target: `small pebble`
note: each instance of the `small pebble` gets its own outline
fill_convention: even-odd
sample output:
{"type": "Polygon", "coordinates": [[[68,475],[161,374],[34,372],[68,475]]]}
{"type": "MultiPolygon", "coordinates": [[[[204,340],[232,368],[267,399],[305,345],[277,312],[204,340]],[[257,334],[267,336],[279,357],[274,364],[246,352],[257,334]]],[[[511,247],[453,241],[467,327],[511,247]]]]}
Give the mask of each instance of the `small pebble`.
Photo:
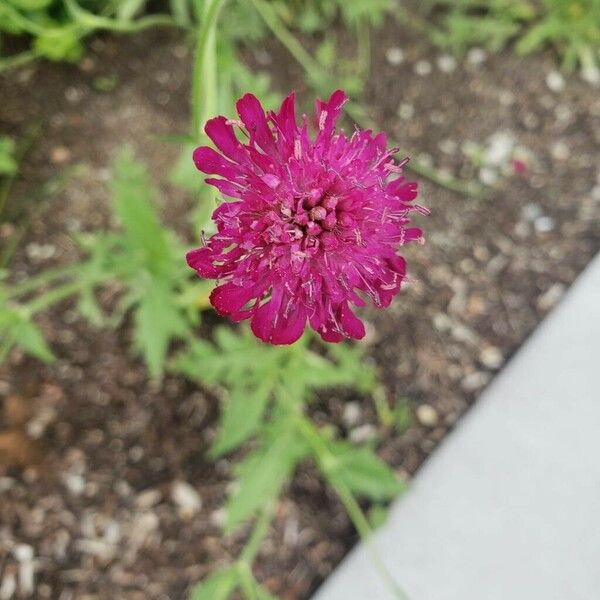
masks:
{"type": "Polygon", "coordinates": [[[57,146],[51,149],[50,156],[50,160],[53,164],[57,165],[61,165],[66,163],[70,160],[71,156],[71,152],[67,147],[63,146],[57,146]]]}
{"type": "Polygon", "coordinates": [[[592,188],[591,192],[591,196],[594,201],[599,202],[600,202],[600,185],[596,185],[592,188]]]}
{"type": "Polygon", "coordinates": [[[458,145],[457,142],[451,139],[445,139],[438,142],[438,147],[441,152],[448,155],[452,155],[456,153],[458,149],[458,145]]]}
{"type": "Polygon", "coordinates": [[[548,233],[552,231],[555,227],[555,222],[553,218],[548,216],[541,216],[536,218],[534,222],[534,227],[537,233],[548,233]]]}
{"type": "Polygon", "coordinates": [[[202,503],[200,496],[196,490],[188,483],[184,481],[177,481],[173,483],[171,490],[171,500],[181,509],[185,516],[190,516],[200,510],[202,503]]]}
{"type": "Polygon", "coordinates": [[[356,402],[349,402],[345,404],[342,419],[346,427],[352,427],[358,424],[360,420],[362,413],[360,403],[356,402]]]}
{"type": "Polygon", "coordinates": [[[558,93],[562,92],[566,86],[565,80],[561,73],[557,71],[552,71],[547,74],[546,79],[546,84],[549,89],[553,92],[558,93]]]}
{"type": "Polygon", "coordinates": [[[377,429],[374,425],[370,424],[366,424],[352,430],[349,434],[349,438],[352,443],[359,444],[364,443],[372,440],[376,437],[377,433],[377,429]]]}
{"type": "Polygon", "coordinates": [[[80,496],[83,492],[85,488],[85,482],[84,478],[80,475],[73,473],[68,473],[63,476],[63,481],[69,492],[75,496],[80,496]]]}
{"type": "Polygon", "coordinates": [[[472,48],[467,54],[467,60],[470,64],[475,65],[480,65],[485,61],[487,57],[487,53],[481,48],[472,48]]]}
{"type": "Polygon", "coordinates": [[[464,377],[461,383],[462,388],[466,391],[475,391],[483,387],[489,382],[490,378],[490,374],[485,372],[480,371],[476,371],[471,373],[464,377]]]}
{"type": "Polygon", "coordinates": [[[426,427],[435,427],[439,421],[439,417],[437,412],[434,407],[428,404],[422,404],[417,407],[416,412],[417,419],[419,423],[426,427]]]}
{"type": "Polygon", "coordinates": [[[481,351],[479,357],[482,364],[488,369],[495,370],[501,367],[504,361],[503,355],[499,348],[492,346],[488,346],[481,351]]]}
{"type": "Polygon", "coordinates": [[[479,179],[483,184],[488,186],[492,186],[496,184],[499,178],[498,172],[494,169],[489,167],[482,167],[479,171],[478,175],[479,179]]]}
{"type": "Polygon", "coordinates": [[[562,161],[567,160],[570,156],[570,150],[568,146],[565,142],[561,141],[557,141],[552,145],[551,150],[551,155],[555,160],[562,161]]]}
{"type": "Polygon", "coordinates": [[[552,308],[556,305],[563,295],[565,291],[565,286],[560,283],[555,283],[544,293],[540,295],[537,302],[537,306],[540,311],[545,312],[552,308]]]}
{"type": "Polygon", "coordinates": [[[516,101],[516,97],[514,93],[509,90],[503,90],[499,93],[498,97],[500,104],[504,106],[509,106],[513,105],[516,101]]]}
{"type": "Polygon", "coordinates": [[[447,73],[451,73],[456,69],[457,65],[456,59],[450,55],[445,54],[441,55],[437,59],[437,65],[440,71],[447,73]]]}
{"type": "Polygon", "coordinates": [[[537,204],[533,203],[528,203],[521,209],[522,217],[526,220],[532,222],[538,218],[542,216],[542,211],[541,207],[537,204]]]}
{"type": "Polygon", "coordinates": [[[414,109],[413,105],[406,103],[401,103],[398,109],[398,115],[401,119],[406,120],[410,120],[414,115],[414,109]]]}
{"type": "Polygon", "coordinates": [[[138,494],[138,495],[135,501],[136,507],[143,509],[147,509],[151,508],[160,502],[162,498],[162,494],[159,490],[153,489],[148,489],[138,494]]]}
{"type": "Polygon", "coordinates": [[[423,77],[429,75],[432,71],[432,67],[431,63],[425,60],[419,60],[414,66],[414,70],[416,74],[423,77]]]}
{"type": "Polygon", "coordinates": [[[400,65],[404,60],[404,53],[402,49],[398,47],[389,47],[386,52],[386,59],[388,63],[394,66],[400,65]]]}
{"type": "Polygon", "coordinates": [[[581,76],[583,80],[595,86],[600,85],[600,69],[594,65],[590,66],[584,67],[581,72],[581,76]]]}

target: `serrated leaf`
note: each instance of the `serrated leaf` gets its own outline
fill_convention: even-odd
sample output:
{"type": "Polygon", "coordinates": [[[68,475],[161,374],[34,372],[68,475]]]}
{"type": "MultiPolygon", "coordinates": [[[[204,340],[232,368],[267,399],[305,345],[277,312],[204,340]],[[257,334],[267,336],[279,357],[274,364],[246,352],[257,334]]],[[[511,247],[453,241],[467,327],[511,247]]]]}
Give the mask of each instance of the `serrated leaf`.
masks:
{"type": "Polygon", "coordinates": [[[304,440],[297,434],[294,424],[285,418],[281,418],[271,424],[263,439],[262,446],[247,457],[237,467],[238,485],[229,498],[226,505],[227,515],[227,530],[232,531],[240,524],[251,517],[263,506],[275,500],[284,484],[292,475],[299,461],[307,455],[308,449],[304,440]]]}
{"type": "Polygon", "coordinates": [[[173,249],[166,229],[160,223],[152,202],[153,190],[149,180],[145,166],[133,158],[130,151],[124,150],[119,153],[114,163],[114,175],[111,186],[113,197],[113,209],[120,221],[126,234],[126,241],[131,249],[138,252],[142,258],[144,264],[149,271],[156,273],[167,273],[171,271],[173,249]]]}
{"type": "Polygon", "coordinates": [[[13,344],[20,346],[26,353],[46,363],[52,362],[55,358],[38,327],[30,320],[25,316],[16,312],[4,313],[0,321],[0,331],[5,339],[7,352],[13,344]]]}
{"type": "Polygon", "coordinates": [[[179,308],[176,304],[174,293],[168,281],[151,277],[146,285],[135,311],[135,342],[137,347],[142,353],[151,375],[158,378],[162,376],[168,347],[172,339],[183,336],[186,330],[186,325],[179,308]]]}
{"type": "Polygon", "coordinates": [[[194,587],[189,596],[189,600],[228,600],[230,596],[238,585],[239,581],[239,574],[237,569],[233,567],[229,567],[216,572],[209,575],[202,581],[194,587]]]}
{"type": "Polygon", "coordinates": [[[393,499],[402,491],[403,487],[391,469],[370,449],[366,447],[356,447],[346,442],[334,442],[331,446],[331,450],[336,459],[335,463],[329,468],[328,472],[331,476],[340,478],[353,492],[375,501],[381,501],[393,499]]]}
{"type": "Polygon", "coordinates": [[[254,390],[244,382],[240,382],[230,389],[229,397],[222,407],[220,415],[220,427],[217,439],[211,449],[211,456],[216,457],[221,456],[239,446],[256,432],[260,425],[272,392],[272,380],[264,379],[254,390]]]}

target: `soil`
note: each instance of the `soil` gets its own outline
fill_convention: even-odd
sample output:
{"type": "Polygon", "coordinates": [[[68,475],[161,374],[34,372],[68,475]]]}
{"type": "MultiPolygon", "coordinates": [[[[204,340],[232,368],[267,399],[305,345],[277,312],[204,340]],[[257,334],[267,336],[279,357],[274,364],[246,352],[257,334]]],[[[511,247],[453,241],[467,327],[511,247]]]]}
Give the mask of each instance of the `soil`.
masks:
{"type": "MultiPolygon", "coordinates": [[[[575,75],[566,77],[566,86],[548,85],[557,64],[553,54],[524,58],[473,53],[456,64],[400,27],[390,24],[375,39],[371,76],[365,94],[373,118],[401,145],[420,158],[463,178],[481,178],[495,187],[484,201],[457,195],[421,179],[421,202],[431,209],[432,217],[420,220],[428,238],[425,246],[406,249],[412,282],[386,312],[368,312],[367,356],[378,365],[391,402],[408,402],[414,421],[405,433],[381,432],[380,455],[408,480],[600,248],[600,95],[575,75]],[[467,140],[489,148],[481,169],[461,149],[467,140]]],[[[246,532],[224,538],[219,527],[222,503],[232,477],[230,460],[210,461],[204,453],[215,432],[216,400],[185,381],[168,376],[160,386],[149,381],[143,365],[129,353],[131,330],[97,331],[82,321],[67,301],[38,319],[59,360],[48,368],[15,352],[0,373],[0,596],[59,599],[183,599],[193,583],[237,555],[246,532]],[[26,578],[33,559],[34,587],[28,591],[26,578]]],[[[172,32],[148,32],[140,36],[94,39],[89,56],[76,66],[41,63],[0,77],[0,122],[3,132],[20,138],[32,122],[40,121],[43,133],[35,141],[12,192],[8,217],[29,224],[11,264],[12,278],[20,280],[51,265],[66,264],[79,256],[70,234],[111,225],[108,208],[109,165],[119,147],[128,143],[149,166],[154,181],[162,186],[165,218],[189,236],[182,219],[191,198],[164,182],[177,154],[177,147],[156,140],[158,134],[186,133],[189,116],[188,98],[191,57],[187,45],[172,32]],[[52,177],[73,165],[86,165],[55,196],[41,200],[35,192],[52,177]],[[116,81],[114,91],[98,91],[98,77],[116,81]]],[[[255,573],[268,589],[288,600],[306,599],[353,545],[355,536],[343,509],[310,465],[304,465],[279,503],[276,517],[256,562],[255,573]]],[[[372,400],[338,390],[319,398],[314,416],[356,439],[373,435],[377,422],[372,400]]],[[[271,43],[257,57],[269,66],[282,93],[293,87],[306,96],[301,73],[279,46],[271,43]]],[[[0,225],[0,243],[8,245],[19,230],[9,220],[0,225]]],[[[114,290],[104,291],[109,302],[114,290]]]]}

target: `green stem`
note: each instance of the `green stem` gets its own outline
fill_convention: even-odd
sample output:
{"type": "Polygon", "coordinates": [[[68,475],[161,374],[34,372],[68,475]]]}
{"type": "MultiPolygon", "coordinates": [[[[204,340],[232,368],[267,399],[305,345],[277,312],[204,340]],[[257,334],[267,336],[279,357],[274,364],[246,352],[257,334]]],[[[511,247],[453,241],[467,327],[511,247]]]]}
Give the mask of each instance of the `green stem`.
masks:
{"type": "Polygon", "coordinates": [[[282,44],[303,68],[308,73],[323,75],[326,74],[320,63],[311,56],[293,34],[287,28],[271,5],[263,0],[250,0],[264,21],[282,44]]]}
{"type": "Polygon", "coordinates": [[[371,50],[370,31],[368,26],[363,19],[360,19],[357,24],[356,32],[358,49],[358,58],[359,70],[363,81],[369,77],[371,65],[371,50]]]}
{"type": "Polygon", "coordinates": [[[52,289],[29,303],[25,307],[26,312],[31,316],[53,304],[69,297],[75,294],[81,290],[88,282],[74,281],[52,289]]]}
{"type": "MultiPolygon", "coordinates": [[[[318,61],[313,58],[289,30],[274,10],[263,0],[251,0],[257,11],[275,36],[303,68],[312,79],[327,80],[330,76],[318,61]]],[[[430,180],[440,186],[464,195],[481,199],[485,194],[485,188],[474,182],[466,182],[443,173],[414,159],[406,166],[412,171],[430,180]]],[[[345,111],[352,117],[354,121],[362,127],[369,127],[370,121],[363,110],[359,107],[348,106],[345,111]]]]}
{"type": "Polygon", "coordinates": [[[177,25],[176,21],[169,15],[152,15],[133,20],[124,20],[114,19],[96,15],[81,8],[75,0],[65,0],[65,4],[70,15],[76,23],[86,30],[91,30],[98,29],[119,32],[138,32],[151,27],[162,26],[172,26],[177,25]]]}
{"type": "Polygon", "coordinates": [[[19,172],[20,165],[36,139],[40,135],[41,127],[39,121],[28,127],[22,139],[18,142],[14,157],[17,167],[15,172],[4,178],[0,186],[0,216],[3,214],[11,187],[19,172]]]}
{"type": "Polygon", "coordinates": [[[392,426],[394,422],[394,417],[393,412],[387,399],[386,393],[383,387],[377,387],[373,393],[373,399],[379,422],[384,428],[388,428],[392,426]]]}
{"type": "Polygon", "coordinates": [[[254,526],[252,533],[240,555],[240,560],[248,564],[251,564],[255,558],[260,548],[262,542],[267,533],[271,519],[273,508],[272,504],[268,504],[261,512],[258,517],[254,526]]]}
{"type": "Polygon", "coordinates": [[[30,277],[25,281],[19,284],[13,285],[6,290],[5,297],[12,298],[22,296],[33,291],[39,287],[45,284],[60,278],[70,277],[78,272],[80,265],[71,265],[44,270],[40,274],[30,277]]]}
{"type": "Polygon", "coordinates": [[[333,469],[337,459],[330,451],[325,440],[309,419],[295,408],[294,415],[299,431],[305,438],[312,448],[320,468],[336,492],[361,538],[365,544],[375,567],[386,584],[397,600],[408,600],[408,596],[394,579],[380,557],[372,541],[373,531],[368,521],[351,491],[342,479],[334,474],[333,469]]]}
{"type": "Polygon", "coordinates": [[[216,91],[216,84],[211,90],[210,80],[204,81],[204,76],[210,79],[210,74],[216,72],[215,62],[215,52],[210,50],[211,43],[214,47],[215,39],[215,29],[219,13],[226,0],[206,0],[201,20],[195,52],[192,80],[192,136],[199,141],[202,137],[202,127],[213,109],[210,103],[214,101],[214,95],[216,91]],[[213,62],[212,66],[208,64],[209,60],[213,62]]]}
{"type": "Polygon", "coordinates": [[[3,58],[0,58],[0,73],[11,69],[20,67],[32,61],[37,59],[40,55],[38,51],[34,50],[28,50],[15,55],[3,58]]]}

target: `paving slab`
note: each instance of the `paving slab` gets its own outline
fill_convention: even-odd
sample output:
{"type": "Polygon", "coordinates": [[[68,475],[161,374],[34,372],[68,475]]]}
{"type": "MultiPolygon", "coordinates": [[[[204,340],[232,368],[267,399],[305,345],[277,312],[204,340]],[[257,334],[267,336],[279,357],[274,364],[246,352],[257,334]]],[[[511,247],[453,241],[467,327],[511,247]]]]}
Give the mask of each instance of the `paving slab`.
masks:
{"type": "MultiPolygon", "coordinates": [[[[419,472],[409,491],[393,505],[388,521],[375,535],[374,543],[384,562],[412,600],[600,600],[600,254],[569,290],[557,308],[541,324],[419,472]]],[[[359,544],[314,596],[314,600],[394,600],[374,568],[364,546],[359,544]]]]}

